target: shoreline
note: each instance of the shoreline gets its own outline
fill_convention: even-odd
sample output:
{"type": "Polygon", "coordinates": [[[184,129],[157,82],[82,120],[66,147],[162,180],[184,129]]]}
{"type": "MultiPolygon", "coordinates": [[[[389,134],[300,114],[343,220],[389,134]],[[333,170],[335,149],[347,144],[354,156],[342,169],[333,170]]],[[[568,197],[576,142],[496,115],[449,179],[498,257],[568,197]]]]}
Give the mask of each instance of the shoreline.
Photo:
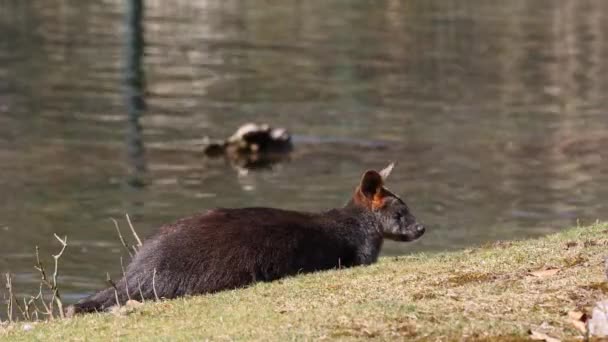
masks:
{"type": "Polygon", "coordinates": [[[527,338],[530,331],[538,331],[559,339],[574,339],[583,335],[568,318],[569,311],[590,312],[595,303],[608,297],[604,260],[608,253],[608,223],[599,223],[586,227],[578,227],[537,239],[500,242],[460,251],[428,254],[422,253],[399,257],[384,257],[374,265],[347,269],[326,271],[286,278],[269,283],[258,283],[250,287],[212,294],[151,303],[113,313],[93,314],[53,322],[17,323],[0,327],[0,339],[23,341],[43,339],[56,340],[259,340],[378,339],[449,340],[465,338],[518,340],[527,338]]]}

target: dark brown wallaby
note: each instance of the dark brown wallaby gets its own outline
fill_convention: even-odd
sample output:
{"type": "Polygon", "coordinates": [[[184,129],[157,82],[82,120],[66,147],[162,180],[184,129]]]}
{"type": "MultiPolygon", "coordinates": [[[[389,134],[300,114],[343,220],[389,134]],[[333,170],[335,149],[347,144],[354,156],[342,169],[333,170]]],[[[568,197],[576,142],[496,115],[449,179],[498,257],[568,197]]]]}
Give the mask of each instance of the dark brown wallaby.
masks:
{"type": "Polygon", "coordinates": [[[146,241],[128,266],[124,277],[117,284],[81,301],[68,309],[70,314],[85,312],[103,311],[118,303],[124,304],[128,298],[136,299],[173,298],[181,296],[201,294],[242,287],[257,281],[270,281],[290,275],[342,267],[371,264],[377,260],[384,238],[400,241],[412,241],[423,235],[425,229],[410,212],[405,202],[382,185],[393,167],[392,163],[384,171],[366,171],[352,198],[344,207],[320,213],[309,213],[268,208],[215,209],[183,219],[160,228],[159,232],[146,241]]]}

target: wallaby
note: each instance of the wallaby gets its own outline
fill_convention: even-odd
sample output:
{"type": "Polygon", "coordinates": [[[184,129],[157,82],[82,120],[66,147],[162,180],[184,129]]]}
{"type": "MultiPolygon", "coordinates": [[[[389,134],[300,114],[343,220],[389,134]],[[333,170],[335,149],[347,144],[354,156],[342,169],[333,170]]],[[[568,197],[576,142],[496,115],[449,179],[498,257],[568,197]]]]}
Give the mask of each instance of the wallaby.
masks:
{"type": "Polygon", "coordinates": [[[145,242],[126,269],[125,276],[115,285],[79,302],[68,309],[68,314],[103,311],[118,303],[123,304],[130,298],[136,300],[160,298],[170,298],[214,292],[242,287],[258,281],[270,281],[291,275],[335,268],[372,264],[377,260],[384,238],[400,241],[413,241],[425,233],[425,227],[418,223],[403,200],[384,187],[384,182],[395,164],[391,165],[379,172],[372,170],[365,172],[351,199],[344,207],[319,213],[310,213],[268,208],[213,209],[161,227],[158,233],[145,242]]]}

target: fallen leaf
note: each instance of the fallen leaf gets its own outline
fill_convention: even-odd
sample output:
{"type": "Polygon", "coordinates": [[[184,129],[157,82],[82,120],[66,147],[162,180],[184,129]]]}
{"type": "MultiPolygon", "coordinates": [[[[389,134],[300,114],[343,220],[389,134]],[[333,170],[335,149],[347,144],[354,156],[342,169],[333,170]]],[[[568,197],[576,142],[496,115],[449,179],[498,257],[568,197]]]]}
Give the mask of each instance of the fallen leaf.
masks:
{"type": "Polygon", "coordinates": [[[530,339],[535,340],[537,340],[549,342],[560,342],[560,340],[556,338],[554,338],[544,333],[536,331],[530,330],[530,339]]]}
{"type": "Polygon", "coordinates": [[[591,336],[604,337],[608,337],[608,300],[604,300],[597,303],[596,304],[592,311],[592,317],[589,319],[588,324],[589,332],[591,336]]]}
{"type": "Polygon", "coordinates": [[[552,269],[539,270],[537,271],[529,272],[529,275],[540,278],[544,278],[556,275],[560,270],[556,268],[552,268],[552,269]]]}
{"type": "Polygon", "coordinates": [[[572,325],[584,335],[588,334],[587,333],[587,327],[586,323],[587,319],[588,318],[586,314],[580,311],[569,311],[568,314],[569,320],[572,325]]]}
{"type": "Polygon", "coordinates": [[[587,318],[585,313],[584,313],[580,311],[569,311],[568,313],[568,317],[573,320],[581,321],[585,322],[587,318]]]}
{"type": "Polygon", "coordinates": [[[588,334],[587,333],[587,328],[586,324],[582,321],[578,320],[575,320],[571,319],[570,321],[572,325],[584,335],[588,334]]]}

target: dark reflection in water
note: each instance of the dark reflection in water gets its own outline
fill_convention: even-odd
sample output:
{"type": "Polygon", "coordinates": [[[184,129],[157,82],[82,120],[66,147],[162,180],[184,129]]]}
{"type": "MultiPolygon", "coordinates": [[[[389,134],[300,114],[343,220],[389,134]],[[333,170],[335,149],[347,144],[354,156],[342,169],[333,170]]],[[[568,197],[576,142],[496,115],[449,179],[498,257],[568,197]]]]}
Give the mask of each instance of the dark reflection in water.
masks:
{"type": "Polygon", "coordinates": [[[365,168],[384,166],[389,159],[399,162],[390,182],[391,190],[402,195],[430,229],[424,238],[414,244],[387,244],[386,254],[459,248],[492,240],[537,236],[572,225],[606,218],[608,203],[608,116],[604,113],[608,105],[608,2],[602,0],[578,1],[557,0],[488,2],[440,0],[332,1],[145,1],[145,65],[137,46],[129,53],[123,49],[127,28],[124,1],[22,1],[0,0],[0,271],[15,273],[15,286],[29,292],[38,280],[32,269],[34,245],[40,244],[42,254],[56,251],[51,234],[68,235],[70,243],[62,262],[64,293],[72,299],[103,285],[105,271],[119,274],[120,245],[109,217],[121,218],[129,211],[141,235],[149,235],[158,225],[205,208],[262,205],[314,211],[344,204],[365,168]],[[223,161],[203,160],[201,150],[204,136],[225,137],[247,121],[269,122],[286,128],[296,135],[290,161],[263,172],[238,173],[223,161]],[[146,115],[139,117],[142,107],[124,107],[124,69],[135,71],[129,94],[138,106],[143,99],[140,81],[146,76],[146,115]],[[135,190],[124,186],[125,176],[146,167],[146,186],[135,190]],[[133,148],[146,141],[146,159],[125,161],[125,135],[133,148]]]}
{"type": "Polygon", "coordinates": [[[145,109],[144,89],[144,82],[145,78],[142,64],[144,47],[143,11],[144,9],[142,0],[127,0],[126,19],[126,71],[125,69],[126,96],[128,112],[128,140],[127,144],[130,168],[129,183],[134,186],[141,186],[143,183],[143,174],[146,169],[142,131],[140,120],[142,114],[145,109]]]}

